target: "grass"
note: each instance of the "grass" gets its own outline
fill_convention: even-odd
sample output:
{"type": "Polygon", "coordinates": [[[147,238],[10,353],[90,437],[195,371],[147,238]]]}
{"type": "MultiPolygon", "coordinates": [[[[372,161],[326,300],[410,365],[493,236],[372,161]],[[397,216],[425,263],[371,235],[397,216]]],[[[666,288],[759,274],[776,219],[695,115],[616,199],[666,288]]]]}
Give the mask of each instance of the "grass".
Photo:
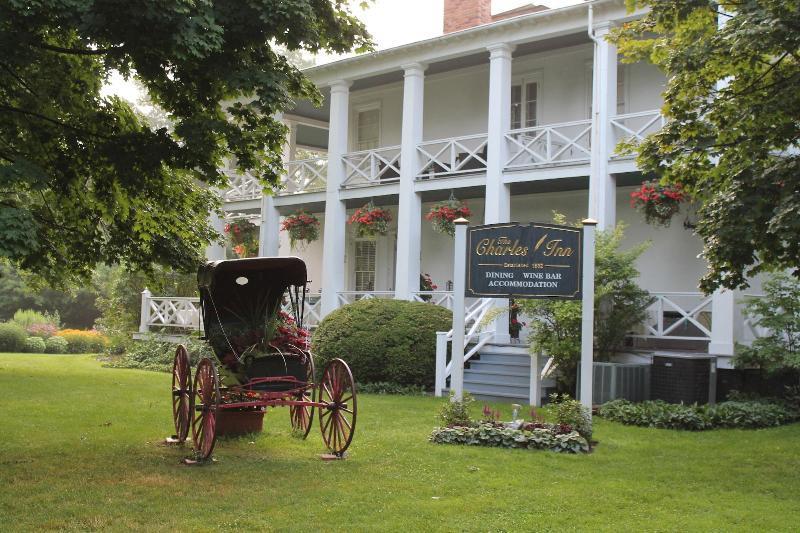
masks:
{"type": "Polygon", "coordinates": [[[287,530],[477,530],[486,531],[555,530],[796,530],[800,517],[797,495],[800,490],[800,424],[765,430],[724,430],[696,433],[629,427],[596,419],[595,436],[601,443],[592,455],[570,456],[548,452],[431,445],[427,441],[440,400],[424,397],[360,396],[357,434],[348,460],[329,463],[317,459],[324,446],[316,429],[305,442],[290,437],[288,409],[272,409],[265,418],[265,433],[253,439],[223,440],[216,449],[217,462],[207,467],[188,467],[178,464],[189,450],[159,446],[158,442],[171,432],[168,375],[134,370],[106,369],[89,356],[51,356],[3,354],[0,360],[0,529],[16,530],[187,530],[236,529],[287,530]]]}

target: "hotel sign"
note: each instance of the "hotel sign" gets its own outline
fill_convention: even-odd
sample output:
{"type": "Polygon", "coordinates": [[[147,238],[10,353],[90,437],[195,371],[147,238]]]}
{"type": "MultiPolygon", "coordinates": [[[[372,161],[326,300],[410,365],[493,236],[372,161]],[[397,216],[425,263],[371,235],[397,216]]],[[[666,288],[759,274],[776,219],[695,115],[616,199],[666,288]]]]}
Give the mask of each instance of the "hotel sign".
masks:
{"type": "Polygon", "coordinates": [[[574,227],[549,224],[532,223],[528,225],[507,223],[472,227],[468,228],[467,243],[467,271],[466,296],[479,297],[581,299],[582,243],[582,230],[574,227]]]}

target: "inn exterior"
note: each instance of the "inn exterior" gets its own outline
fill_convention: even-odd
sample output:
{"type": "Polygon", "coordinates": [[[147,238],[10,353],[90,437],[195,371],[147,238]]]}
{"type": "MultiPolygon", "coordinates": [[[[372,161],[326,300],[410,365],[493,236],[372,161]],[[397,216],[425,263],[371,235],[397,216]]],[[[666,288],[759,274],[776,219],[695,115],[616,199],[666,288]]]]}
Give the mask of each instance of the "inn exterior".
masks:
{"type": "MultiPolygon", "coordinates": [[[[691,231],[692,215],[684,210],[667,228],[649,226],[630,205],[630,193],[645,179],[632,157],[615,152],[620,140],[637,140],[660,128],[664,75],[650,64],[621,64],[615,46],[603,39],[612,28],[628,19],[623,0],[599,0],[559,9],[531,6],[492,16],[490,0],[445,0],[444,34],[438,37],[314,67],[305,71],[325,95],[321,109],[302,102],[281,117],[290,130],[285,149],[285,170],[281,191],[265,197],[255,178],[229,171],[232,187],[222,193],[227,218],[248,218],[260,225],[260,256],[297,255],[307,262],[311,279],[307,321],[313,325],[339,306],[364,298],[396,298],[452,307],[453,239],[435,231],[424,217],[433,203],[452,196],[469,204],[472,225],[506,222],[551,222],[555,211],[572,220],[594,217],[602,230],[624,221],[626,245],[653,242],[639,260],[640,285],[656,296],[647,322],[631,334],[631,349],[619,361],[646,364],[661,356],[711,362],[710,371],[729,367],[735,343],[749,341],[758,333],[741,315],[741,293],[723,290],[706,297],[696,287],[705,270],[700,240],[691,231]],[[391,211],[394,219],[389,234],[375,238],[356,238],[346,222],[355,209],[370,201],[391,211]],[[312,212],[323,222],[320,240],[294,250],[280,227],[281,218],[301,209],[312,212]],[[422,273],[429,274],[438,289],[422,293],[419,280],[422,273]]],[[[530,358],[526,347],[510,344],[506,316],[487,326],[480,321],[493,306],[507,306],[506,300],[467,298],[467,390],[486,396],[536,403],[550,383],[548,354],[530,358]]],[[[180,330],[198,321],[195,300],[145,293],[142,300],[141,330],[180,330]]],[[[441,332],[438,339],[437,393],[446,388],[449,367],[444,355],[454,332],[441,332]]],[[[209,259],[224,258],[225,250],[217,246],[208,249],[209,259]]],[[[225,220],[213,220],[221,230],[225,220]]]]}

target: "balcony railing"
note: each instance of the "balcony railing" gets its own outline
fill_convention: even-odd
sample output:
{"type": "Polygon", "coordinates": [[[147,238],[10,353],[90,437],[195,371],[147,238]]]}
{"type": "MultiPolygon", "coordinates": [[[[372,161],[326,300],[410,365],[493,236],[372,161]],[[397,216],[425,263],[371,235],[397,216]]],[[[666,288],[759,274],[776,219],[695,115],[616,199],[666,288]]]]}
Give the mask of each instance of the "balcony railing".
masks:
{"type": "Polygon", "coordinates": [[[429,303],[441,306],[451,310],[453,309],[453,295],[452,291],[420,291],[412,294],[414,301],[429,303]]]}
{"type": "MultiPolygon", "coordinates": [[[[617,144],[623,141],[637,143],[641,141],[648,135],[657,131],[663,127],[666,121],[657,109],[648,111],[618,115],[611,119],[611,127],[614,143],[617,144]]],[[[633,154],[621,153],[615,153],[614,157],[628,157],[633,154]]]]}
{"type": "Polygon", "coordinates": [[[665,292],[651,294],[655,299],[648,309],[648,317],[643,324],[644,330],[643,334],[632,336],[642,338],[684,340],[710,340],[712,325],[711,316],[712,296],[706,296],[698,292],[665,292]]]}
{"type": "Polygon", "coordinates": [[[380,298],[386,299],[390,299],[394,297],[394,291],[343,291],[338,293],[339,305],[346,305],[357,301],[380,298]]]}
{"type": "Polygon", "coordinates": [[[505,167],[509,169],[517,169],[559,164],[569,164],[589,161],[591,156],[591,136],[592,124],[591,120],[576,121],[512,130],[505,135],[507,144],[508,156],[505,167]]]}
{"type": "Polygon", "coordinates": [[[374,185],[385,183],[392,183],[398,181],[400,176],[400,164],[401,146],[394,146],[348,153],[343,156],[345,168],[345,179],[342,187],[354,187],[374,185]]]}
{"type": "Polygon", "coordinates": [[[229,188],[222,192],[222,198],[224,202],[231,202],[256,199],[261,198],[263,193],[263,187],[257,178],[248,173],[241,174],[233,171],[223,171],[228,178],[229,184],[229,188]]]}
{"type": "Polygon", "coordinates": [[[282,188],[278,195],[287,195],[321,191],[325,190],[327,181],[328,160],[325,156],[321,157],[286,162],[286,174],[282,181],[282,188]]]}
{"type": "Polygon", "coordinates": [[[417,150],[420,157],[420,169],[416,177],[423,179],[478,172],[485,172],[487,164],[487,134],[465,136],[424,142],[418,145],[417,150]]]}

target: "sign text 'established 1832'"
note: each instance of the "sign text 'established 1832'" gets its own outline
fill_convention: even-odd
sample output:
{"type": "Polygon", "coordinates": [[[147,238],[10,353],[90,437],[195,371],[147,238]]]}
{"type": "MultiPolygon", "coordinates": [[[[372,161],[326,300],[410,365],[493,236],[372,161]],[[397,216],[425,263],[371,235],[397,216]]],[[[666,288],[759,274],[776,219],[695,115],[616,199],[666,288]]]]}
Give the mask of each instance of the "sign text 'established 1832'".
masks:
{"type": "Polygon", "coordinates": [[[467,243],[467,273],[466,296],[530,298],[581,299],[582,246],[582,230],[574,227],[539,223],[525,225],[514,223],[506,223],[472,227],[468,228],[467,243]]]}

